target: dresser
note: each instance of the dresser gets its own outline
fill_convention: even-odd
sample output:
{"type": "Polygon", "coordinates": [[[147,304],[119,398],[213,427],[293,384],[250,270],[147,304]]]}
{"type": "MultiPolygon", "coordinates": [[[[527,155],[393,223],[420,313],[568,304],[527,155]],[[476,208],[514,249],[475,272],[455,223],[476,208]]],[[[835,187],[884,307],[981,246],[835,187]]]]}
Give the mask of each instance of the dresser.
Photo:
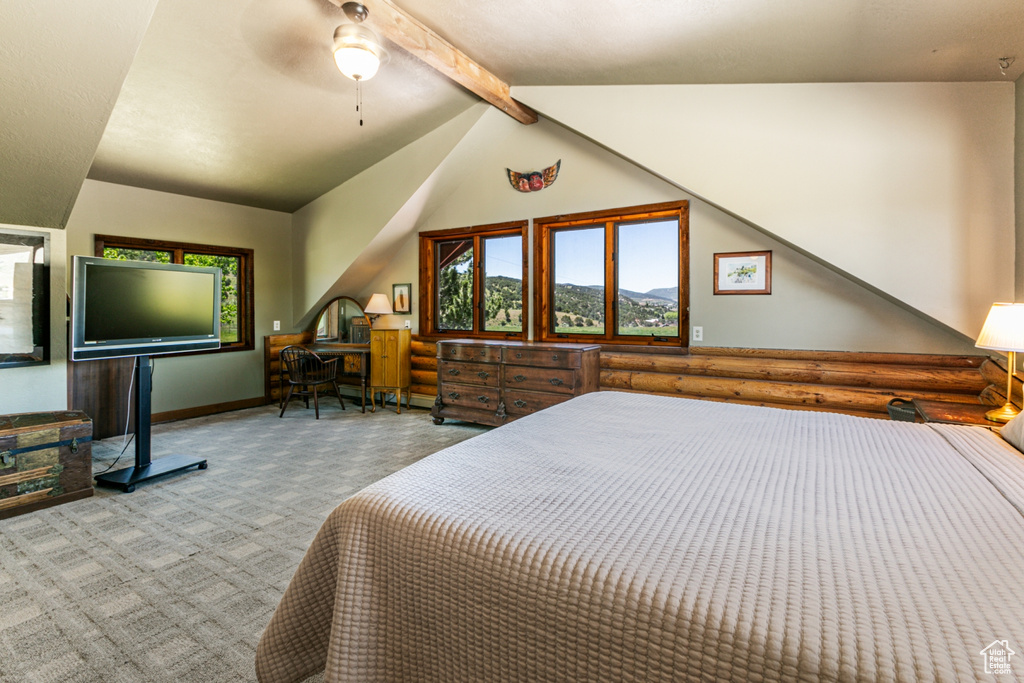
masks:
{"type": "MultiPolygon", "coordinates": [[[[405,392],[407,408],[409,406],[411,379],[411,331],[407,329],[371,329],[369,334],[371,411],[375,411],[376,403],[374,396],[377,391],[385,392],[391,390],[395,392],[398,412],[401,412],[402,393],[405,392]]],[[[382,408],[386,396],[382,396],[382,408]]]]}
{"type": "Polygon", "coordinates": [[[437,377],[438,393],[431,413],[435,424],[441,424],[447,418],[497,426],[570,399],[575,396],[599,390],[599,346],[593,345],[457,339],[439,342],[437,346],[437,377]]]}

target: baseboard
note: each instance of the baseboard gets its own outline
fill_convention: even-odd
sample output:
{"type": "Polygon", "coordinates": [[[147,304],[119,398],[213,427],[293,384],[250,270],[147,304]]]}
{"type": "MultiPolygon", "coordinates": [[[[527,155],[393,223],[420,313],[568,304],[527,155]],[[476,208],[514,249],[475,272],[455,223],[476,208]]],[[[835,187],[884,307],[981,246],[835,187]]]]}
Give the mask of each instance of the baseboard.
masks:
{"type": "Polygon", "coordinates": [[[259,397],[195,407],[152,414],[151,419],[152,424],[205,416],[259,406],[266,405],[266,400],[264,396],[259,397]]]}

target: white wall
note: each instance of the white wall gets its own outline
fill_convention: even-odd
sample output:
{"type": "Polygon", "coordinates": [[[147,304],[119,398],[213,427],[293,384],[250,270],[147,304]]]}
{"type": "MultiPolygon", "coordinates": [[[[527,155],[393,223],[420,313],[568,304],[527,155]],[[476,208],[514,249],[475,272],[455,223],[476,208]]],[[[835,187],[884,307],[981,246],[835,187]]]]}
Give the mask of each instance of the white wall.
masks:
{"type": "Polygon", "coordinates": [[[293,214],[293,267],[292,300],[294,313],[293,328],[305,328],[326,302],[339,295],[351,295],[352,283],[344,278],[349,270],[378,269],[386,258],[380,252],[389,250],[392,242],[401,242],[404,218],[398,216],[406,206],[415,208],[409,200],[427,183],[432,173],[486,110],[486,105],[477,105],[310,203],[293,214]]]}
{"type": "Polygon", "coordinates": [[[1014,84],[988,81],[984,83],[870,83],[564,87],[517,87],[512,94],[534,109],[773,235],[966,335],[975,336],[992,301],[1010,298],[1014,284],[1013,226],[1014,84]]]}
{"type": "Polygon", "coordinates": [[[153,412],[161,412],[255,398],[264,395],[263,354],[263,335],[273,334],[272,322],[279,319],[284,327],[291,318],[291,235],[289,214],[95,181],[86,180],[67,226],[67,263],[75,255],[94,255],[94,235],[104,234],[248,248],[254,249],[255,321],[255,350],[154,359],[153,412]]]}
{"type": "Polygon", "coordinates": [[[1015,83],[1015,117],[1016,134],[1014,150],[1015,154],[1015,203],[1016,241],[1015,256],[1016,276],[1015,301],[1024,301],[1024,74],[1015,83]]]}
{"type": "MultiPolygon", "coordinates": [[[[391,293],[391,283],[414,282],[412,326],[418,329],[418,231],[444,229],[681,199],[691,200],[691,323],[704,327],[704,345],[772,348],[939,353],[973,353],[970,340],[933,324],[875,294],[719,210],[562,127],[545,120],[531,126],[522,126],[495,111],[484,116],[478,126],[495,126],[495,142],[489,146],[475,146],[477,152],[449,171],[461,180],[434,211],[410,226],[409,236],[390,261],[356,296],[365,301],[373,291],[391,293]],[[714,296],[712,292],[712,265],[714,252],[773,249],[773,293],[769,296],[714,296]],[[511,188],[505,174],[506,166],[519,171],[538,170],[562,159],[560,176],[554,185],[538,193],[518,193],[511,188]]],[[[379,321],[384,326],[401,326],[409,316],[388,316],[379,321]]]]}
{"type": "Polygon", "coordinates": [[[50,365],[42,365],[0,369],[0,414],[31,412],[42,412],[63,410],[67,408],[66,360],[67,354],[65,327],[66,298],[65,289],[66,267],[66,233],[62,230],[6,225],[0,227],[24,231],[49,234],[50,262],[50,365]]]}

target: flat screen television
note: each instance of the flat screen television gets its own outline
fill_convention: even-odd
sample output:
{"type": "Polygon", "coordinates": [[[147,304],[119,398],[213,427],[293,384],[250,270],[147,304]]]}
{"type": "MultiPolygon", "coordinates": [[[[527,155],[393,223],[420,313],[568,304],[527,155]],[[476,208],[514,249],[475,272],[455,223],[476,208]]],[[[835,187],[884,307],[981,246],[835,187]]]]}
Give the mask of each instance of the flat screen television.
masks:
{"type": "Polygon", "coordinates": [[[217,268],[74,256],[73,272],[71,360],[83,360],[164,354],[217,349],[220,345],[220,301],[221,271],[217,268]]]}

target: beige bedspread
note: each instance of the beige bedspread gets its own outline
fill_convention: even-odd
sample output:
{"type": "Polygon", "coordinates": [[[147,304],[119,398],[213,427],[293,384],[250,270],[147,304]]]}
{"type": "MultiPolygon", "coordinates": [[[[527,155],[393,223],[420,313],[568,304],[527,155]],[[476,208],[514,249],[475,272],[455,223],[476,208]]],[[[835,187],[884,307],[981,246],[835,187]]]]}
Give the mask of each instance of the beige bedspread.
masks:
{"type": "Polygon", "coordinates": [[[259,644],[256,669],[263,683],[300,680],[326,668],[326,681],[512,681],[1001,680],[985,675],[983,649],[998,638],[1018,654],[1009,662],[1019,676],[1024,668],[1024,457],[982,428],[926,425],[603,391],[582,396],[432,455],[352,496],[330,515],[310,547],[259,644]]]}

